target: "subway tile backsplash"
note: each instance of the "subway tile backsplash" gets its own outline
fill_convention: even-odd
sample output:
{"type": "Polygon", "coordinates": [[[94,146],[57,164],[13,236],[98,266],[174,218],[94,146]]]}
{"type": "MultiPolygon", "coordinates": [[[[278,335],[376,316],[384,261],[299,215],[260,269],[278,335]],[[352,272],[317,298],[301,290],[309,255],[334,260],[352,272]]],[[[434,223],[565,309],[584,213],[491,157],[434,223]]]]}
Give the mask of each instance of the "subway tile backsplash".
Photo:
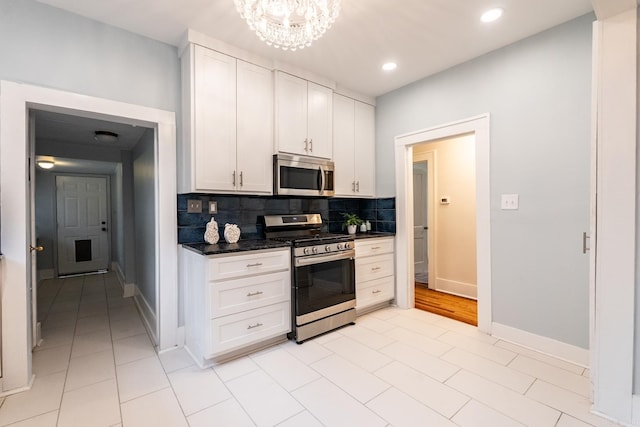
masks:
{"type": "Polygon", "coordinates": [[[253,239],[265,237],[261,216],[275,214],[320,213],[323,219],[324,231],[339,233],[342,232],[343,213],[357,213],[362,219],[371,221],[373,231],[395,232],[395,198],[367,199],[335,198],[309,198],[258,196],[241,196],[191,193],[177,195],[178,243],[203,243],[206,224],[213,216],[218,223],[221,240],[223,241],[224,223],[238,224],[241,230],[241,239],[253,239]],[[187,199],[202,199],[203,213],[187,213],[187,199]],[[208,205],[210,200],[217,201],[218,214],[208,214],[208,205]]]}

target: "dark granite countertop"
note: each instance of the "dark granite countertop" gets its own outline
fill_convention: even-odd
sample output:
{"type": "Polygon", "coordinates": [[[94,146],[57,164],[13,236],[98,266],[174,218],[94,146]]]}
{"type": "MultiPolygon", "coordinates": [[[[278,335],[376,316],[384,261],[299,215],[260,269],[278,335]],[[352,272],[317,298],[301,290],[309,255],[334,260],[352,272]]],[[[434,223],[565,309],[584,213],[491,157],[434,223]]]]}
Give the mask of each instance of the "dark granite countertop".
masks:
{"type": "Polygon", "coordinates": [[[386,232],[379,232],[369,231],[371,232],[356,233],[355,238],[356,240],[361,239],[373,238],[390,237],[394,237],[396,233],[386,232]]]}
{"type": "Polygon", "coordinates": [[[186,248],[202,255],[213,255],[256,250],[290,247],[290,243],[265,239],[258,239],[254,240],[242,240],[232,244],[221,241],[217,244],[211,245],[204,243],[187,243],[182,246],[186,248]]]}

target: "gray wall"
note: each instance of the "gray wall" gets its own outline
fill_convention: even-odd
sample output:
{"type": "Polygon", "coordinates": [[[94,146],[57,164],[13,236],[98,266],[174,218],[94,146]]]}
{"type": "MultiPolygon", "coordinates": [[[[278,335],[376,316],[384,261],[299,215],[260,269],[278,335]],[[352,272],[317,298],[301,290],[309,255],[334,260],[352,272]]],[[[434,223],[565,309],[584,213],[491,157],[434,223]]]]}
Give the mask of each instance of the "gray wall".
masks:
{"type": "Polygon", "coordinates": [[[394,136],[486,113],[491,113],[491,254],[493,321],[584,348],[588,348],[588,256],[581,253],[581,233],[589,229],[589,188],[591,73],[591,26],[594,16],[590,14],[377,98],[376,114],[376,180],[378,196],[383,197],[395,194],[394,150],[394,136]],[[500,194],[520,193],[519,211],[500,211],[500,194]]]}
{"type": "Polygon", "coordinates": [[[133,151],[133,187],[136,263],[135,267],[136,275],[136,284],[150,307],[155,313],[156,297],[155,246],[156,235],[155,210],[155,167],[154,144],[155,138],[153,130],[147,130],[133,151]]]}
{"type": "Polygon", "coordinates": [[[1,0],[0,8],[0,79],[24,82],[94,96],[178,112],[180,103],[180,69],[176,48],[129,32],[75,15],[31,0],[1,0]]]}

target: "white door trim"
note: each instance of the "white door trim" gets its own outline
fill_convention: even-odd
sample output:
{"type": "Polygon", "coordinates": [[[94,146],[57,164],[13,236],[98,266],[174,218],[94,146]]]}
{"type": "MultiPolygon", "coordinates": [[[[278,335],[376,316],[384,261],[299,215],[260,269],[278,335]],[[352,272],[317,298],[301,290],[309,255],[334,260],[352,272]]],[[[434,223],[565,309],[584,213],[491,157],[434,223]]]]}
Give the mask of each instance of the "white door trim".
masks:
{"type": "Polygon", "coordinates": [[[415,292],[413,278],[413,213],[411,200],[413,192],[412,172],[413,152],[412,145],[473,132],[476,140],[476,216],[478,310],[478,329],[486,333],[491,334],[491,253],[490,230],[490,158],[489,113],[479,116],[401,135],[395,138],[396,185],[396,202],[397,222],[396,226],[397,304],[402,308],[414,308],[415,292]]]}
{"type": "Polygon", "coordinates": [[[26,228],[29,215],[25,198],[28,194],[25,180],[27,169],[28,144],[27,137],[28,115],[29,108],[69,113],[97,119],[116,121],[150,127],[156,130],[156,229],[156,282],[159,349],[164,350],[178,345],[177,227],[176,210],[176,134],[175,113],[142,106],[8,81],[0,81],[0,215],[2,219],[1,238],[4,265],[2,283],[2,324],[13,326],[2,331],[2,363],[3,367],[2,392],[27,387],[31,381],[30,310],[26,291],[28,258],[29,254],[26,228]]]}

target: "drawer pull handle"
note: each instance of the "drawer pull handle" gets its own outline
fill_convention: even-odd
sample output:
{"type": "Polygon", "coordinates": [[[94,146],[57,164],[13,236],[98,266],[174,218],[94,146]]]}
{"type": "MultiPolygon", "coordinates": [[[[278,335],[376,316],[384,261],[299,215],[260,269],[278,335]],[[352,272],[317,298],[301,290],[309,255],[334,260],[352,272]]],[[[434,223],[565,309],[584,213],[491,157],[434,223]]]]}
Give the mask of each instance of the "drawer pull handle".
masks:
{"type": "Polygon", "coordinates": [[[247,267],[248,268],[261,266],[264,264],[260,263],[256,263],[252,264],[247,264],[246,268],[247,267]]]}
{"type": "Polygon", "coordinates": [[[377,250],[382,248],[378,246],[370,248],[373,250],[377,250]]]}
{"type": "Polygon", "coordinates": [[[380,290],[376,290],[372,291],[373,294],[377,294],[383,292],[380,290]]]}
{"type": "Polygon", "coordinates": [[[255,292],[249,292],[247,295],[247,297],[258,296],[256,295],[261,295],[264,293],[261,291],[257,291],[255,292]]]}
{"type": "Polygon", "coordinates": [[[375,271],[377,271],[381,269],[381,267],[374,267],[370,270],[375,271]]]}
{"type": "Polygon", "coordinates": [[[249,330],[260,327],[261,326],[263,326],[263,324],[259,322],[253,325],[249,325],[247,328],[247,330],[249,330]]]}

